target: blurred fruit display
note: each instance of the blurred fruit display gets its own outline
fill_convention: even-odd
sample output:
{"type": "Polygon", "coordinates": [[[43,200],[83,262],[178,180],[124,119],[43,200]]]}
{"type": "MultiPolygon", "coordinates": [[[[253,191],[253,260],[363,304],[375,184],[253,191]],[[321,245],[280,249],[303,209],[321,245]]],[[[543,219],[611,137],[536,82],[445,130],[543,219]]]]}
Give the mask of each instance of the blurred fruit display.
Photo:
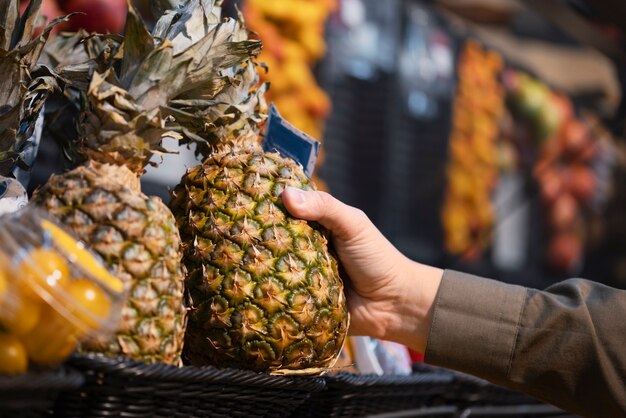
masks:
{"type": "Polygon", "coordinates": [[[575,273],[581,269],[592,217],[600,215],[611,193],[611,174],[614,157],[612,136],[590,112],[576,109],[571,99],[528,74],[506,67],[497,53],[482,48],[476,41],[470,40],[464,46],[458,61],[458,85],[453,107],[454,116],[449,145],[448,182],[442,216],[447,252],[470,262],[476,261],[492,242],[492,231],[502,219],[495,219],[492,194],[502,171],[514,171],[522,174],[532,186],[527,190],[529,199],[536,193],[541,203],[542,220],[533,224],[541,226],[545,244],[543,251],[545,264],[551,272],[560,275],[575,273]]]}
{"type": "MultiPolygon", "coordinates": [[[[67,22],[61,26],[60,31],[77,31],[80,29],[84,29],[89,32],[106,33],[119,33],[123,30],[126,19],[127,9],[127,0],[42,0],[41,14],[49,21],[56,17],[76,12],[81,13],[74,16],[67,22]]],[[[20,4],[22,11],[25,10],[30,0],[21,0],[20,4]]]]}
{"type": "Polygon", "coordinates": [[[543,208],[546,243],[546,258],[548,266],[560,274],[574,273],[581,265],[588,233],[589,218],[595,213],[600,213],[609,196],[612,159],[612,137],[589,112],[576,112],[571,100],[565,95],[555,91],[537,79],[518,71],[508,70],[503,78],[507,93],[507,103],[513,119],[510,129],[504,135],[517,150],[520,168],[529,172],[538,187],[538,191],[543,208]]]}
{"type": "Polygon", "coordinates": [[[453,124],[450,139],[447,172],[448,183],[442,216],[447,251],[468,261],[476,260],[489,245],[492,228],[494,224],[494,210],[491,199],[498,175],[498,156],[497,145],[499,134],[499,123],[504,107],[504,91],[499,80],[503,66],[502,59],[496,52],[484,49],[476,42],[468,41],[463,48],[458,63],[458,83],[456,95],[453,104],[453,124]]]}
{"type": "MultiPolygon", "coordinates": [[[[264,44],[264,49],[257,61],[266,64],[266,70],[261,72],[262,79],[271,83],[267,98],[269,102],[274,102],[283,116],[296,127],[318,140],[322,138],[325,119],[330,111],[331,104],[329,98],[317,83],[313,71],[314,65],[324,56],[326,49],[324,38],[324,26],[328,16],[337,8],[337,0],[246,0],[242,6],[247,25],[264,44]]],[[[323,183],[316,178],[318,188],[324,189],[323,183]]],[[[317,164],[322,162],[321,154],[317,164]]]]}

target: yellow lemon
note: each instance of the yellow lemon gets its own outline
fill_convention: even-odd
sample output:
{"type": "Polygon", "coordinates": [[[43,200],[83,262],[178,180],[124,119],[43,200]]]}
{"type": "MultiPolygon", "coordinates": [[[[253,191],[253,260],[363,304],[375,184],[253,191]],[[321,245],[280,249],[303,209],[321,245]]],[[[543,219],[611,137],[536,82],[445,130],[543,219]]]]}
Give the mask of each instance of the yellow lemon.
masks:
{"type": "Polygon", "coordinates": [[[26,372],[28,367],[28,360],[26,350],[19,340],[14,336],[0,333],[0,374],[7,375],[14,375],[26,372]]]}

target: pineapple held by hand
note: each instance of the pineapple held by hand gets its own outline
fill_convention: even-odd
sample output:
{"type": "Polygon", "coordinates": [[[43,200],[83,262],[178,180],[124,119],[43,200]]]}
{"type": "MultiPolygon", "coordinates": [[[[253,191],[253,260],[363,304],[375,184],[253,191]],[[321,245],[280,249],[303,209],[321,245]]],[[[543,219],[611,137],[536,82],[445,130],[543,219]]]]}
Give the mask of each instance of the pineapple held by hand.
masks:
{"type": "MultiPolygon", "coordinates": [[[[139,177],[153,156],[162,152],[162,137],[176,135],[164,128],[165,122],[162,107],[186,87],[190,76],[185,70],[194,55],[193,50],[175,51],[170,41],[152,36],[131,5],[129,12],[124,40],[120,43],[116,37],[104,37],[96,52],[97,56],[88,66],[74,66],[76,79],[90,80],[87,89],[81,91],[78,137],[73,150],[83,164],[69,172],[52,177],[34,196],[34,201],[57,217],[102,257],[112,272],[125,281],[129,299],[123,310],[119,330],[111,341],[92,341],[84,346],[83,350],[101,352],[108,355],[124,355],[140,361],[179,364],[185,328],[185,309],[183,301],[183,269],[180,237],[171,212],[159,198],[145,196],[140,189],[139,177]],[[81,68],[89,68],[89,74],[79,74],[81,68]]],[[[96,45],[85,41],[85,48],[96,45]]],[[[85,54],[93,56],[93,49],[85,54]]],[[[164,29],[172,27],[165,22],[164,29]]]]}
{"type": "MultiPolygon", "coordinates": [[[[191,364],[239,367],[282,374],[317,373],[333,366],[343,344],[348,325],[348,312],[335,258],[329,253],[327,239],[314,224],[292,218],[283,207],[280,196],[286,185],[308,190],[315,188],[297,163],[276,153],[263,152],[258,142],[259,128],[266,109],[253,57],[259,50],[252,50],[244,61],[223,72],[226,82],[218,91],[196,91],[195,95],[172,103],[172,113],[180,124],[179,130],[187,139],[195,141],[206,157],[201,165],[188,170],[175,190],[170,204],[181,232],[188,275],[185,283],[190,302],[184,356],[191,364]]],[[[248,36],[239,21],[233,37],[244,39],[248,36]]],[[[213,47],[217,54],[225,45],[215,43],[213,47]]]]}

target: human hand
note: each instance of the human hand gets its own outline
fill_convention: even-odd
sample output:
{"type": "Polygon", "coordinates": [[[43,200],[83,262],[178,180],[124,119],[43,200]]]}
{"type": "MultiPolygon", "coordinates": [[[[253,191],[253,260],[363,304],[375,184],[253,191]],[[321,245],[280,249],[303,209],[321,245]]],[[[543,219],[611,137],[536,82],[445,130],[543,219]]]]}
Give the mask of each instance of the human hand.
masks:
{"type": "Polygon", "coordinates": [[[414,262],[403,255],[387,240],[362,211],[344,204],[327,193],[310,191],[306,192],[295,188],[287,187],[282,196],[285,206],[293,216],[312,221],[317,221],[331,232],[331,238],[342,265],[349,278],[346,289],[351,316],[350,333],[354,335],[366,335],[381,339],[399,342],[422,352],[425,348],[430,326],[432,310],[442,274],[441,270],[414,262]]]}

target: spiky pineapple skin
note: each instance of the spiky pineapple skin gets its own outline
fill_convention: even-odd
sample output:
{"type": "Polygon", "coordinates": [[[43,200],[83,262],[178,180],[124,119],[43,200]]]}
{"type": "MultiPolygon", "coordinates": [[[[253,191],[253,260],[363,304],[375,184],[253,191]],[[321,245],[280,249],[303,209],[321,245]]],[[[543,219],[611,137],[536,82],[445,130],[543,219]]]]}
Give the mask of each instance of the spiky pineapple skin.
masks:
{"type": "Polygon", "coordinates": [[[183,297],[184,268],[182,264],[181,242],[174,218],[167,207],[159,198],[149,197],[140,192],[137,176],[124,167],[92,162],[64,174],[52,176],[47,183],[34,193],[33,202],[49,211],[101,256],[111,271],[124,281],[129,299],[122,311],[119,329],[114,337],[107,341],[91,341],[82,346],[83,350],[99,352],[111,356],[123,355],[136,360],[152,363],[180,364],[186,318],[183,297]]]}
{"type": "Polygon", "coordinates": [[[296,163],[277,154],[264,152],[257,144],[230,144],[222,146],[199,166],[189,169],[174,191],[170,205],[175,216],[183,239],[184,259],[189,273],[185,282],[190,305],[184,352],[184,356],[191,364],[239,367],[260,371],[319,369],[332,367],[343,344],[348,326],[348,313],[336,259],[329,253],[327,240],[316,225],[290,217],[282,204],[280,195],[287,185],[311,191],[314,186],[296,163]]]}

